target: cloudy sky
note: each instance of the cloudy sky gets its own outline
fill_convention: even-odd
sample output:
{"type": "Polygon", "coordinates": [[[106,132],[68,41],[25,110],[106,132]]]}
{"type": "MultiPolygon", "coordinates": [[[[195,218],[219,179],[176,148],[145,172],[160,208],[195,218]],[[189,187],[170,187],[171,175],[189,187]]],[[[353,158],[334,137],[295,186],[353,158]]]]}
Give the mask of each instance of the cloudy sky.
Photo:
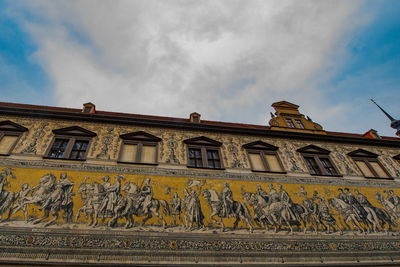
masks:
{"type": "Polygon", "coordinates": [[[373,98],[393,116],[400,119],[400,0],[394,0],[301,0],[210,0],[82,1],[0,0],[0,101],[80,108],[84,102],[93,102],[99,110],[184,117],[195,111],[201,114],[203,119],[261,124],[267,124],[272,102],[286,100],[300,105],[302,112],[321,124],[326,130],[361,133],[373,128],[382,135],[393,136],[395,131],[389,127],[389,121],[368,99],[373,98]]]}

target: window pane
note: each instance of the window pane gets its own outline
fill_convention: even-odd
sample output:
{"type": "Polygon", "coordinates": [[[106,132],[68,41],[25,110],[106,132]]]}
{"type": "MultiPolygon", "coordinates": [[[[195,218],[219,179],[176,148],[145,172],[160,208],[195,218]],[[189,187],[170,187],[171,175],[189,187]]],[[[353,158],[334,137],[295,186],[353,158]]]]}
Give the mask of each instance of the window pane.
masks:
{"type": "Polygon", "coordinates": [[[262,161],[260,154],[250,153],[249,152],[249,156],[252,166],[253,170],[260,171],[266,171],[265,167],[262,161]]]}
{"type": "Polygon", "coordinates": [[[202,167],[202,160],[201,153],[201,149],[189,148],[189,166],[196,167],[202,167]]]}
{"type": "Polygon", "coordinates": [[[321,175],[322,173],[314,158],[312,157],[305,157],[306,162],[311,174],[321,175]]]}
{"type": "Polygon", "coordinates": [[[71,151],[70,157],[68,158],[73,159],[85,159],[86,149],[87,151],[89,141],[85,140],[76,140],[71,151]]]}
{"type": "Polygon", "coordinates": [[[207,156],[208,164],[208,168],[221,168],[220,160],[218,150],[207,150],[207,156]]]}
{"type": "Polygon", "coordinates": [[[301,120],[297,120],[297,118],[295,121],[298,127],[298,128],[303,129],[304,129],[304,125],[302,124],[301,120]]]}
{"type": "Polygon", "coordinates": [[[121,154],[120,161],[125,162],[136,162],[137,145],[133,144],[123,144],[121,154]]]}
{"type": "Polygon", "coordinates": [[[374,177],[374,175],[368,167],[364,161],[356,161],[356,163],[361,170],[365,177],[374,177]]]}
{"type": "Polygon", "coordinates": [[[16,136],[10,136],[4,135],[0,142],[0,154],[8,154],[10,149],[14,144],[18,137],[16,136]]]}
{"type": "Polygon", "coordinates": [[[335,169],[332,164],[328,158],[319,158],[319,159],[321,163],[325,169],[325,171],[328,173],[326,174],[333,175],[337,175],[337,173],[335,169]]]}
{"type": "Polygon", "coordinates": [[[373,167],[375,171],[378,175],[380,177],[384,178],[388,178],[388,175],[386,173],[379,164],[378,162],[373,161],[369,161],[369,164],[373,167]]]}
{"type": "Polygon", "coordinates": [[[69,141],[69,139],[56,139],[53,144],[49,154],[49,157],[54,158],[63,158],[64,153],[66,148],[69,141]]]}
{"type": "Polygon", "coordinates": [[[265,157],[267,161],[270,168],[270,171],[278,172],[282,172],[283,171],[280,164],[279,163],[277,156],[278,155],[270,155],[266,154],[265,157]]]}
{"type": "Polygon", "coordinates": [[[287,125],[288,123],[289,128],[295,128],[295,126],[292,120],[290,119],[286,119],[287,125]]]}
{"type": "Polygon", "coordinates": [[[156,146],[149,146],[143,145],[141,153],[141,162],[144,163],[155,163],[156,161],[156,146]]]}

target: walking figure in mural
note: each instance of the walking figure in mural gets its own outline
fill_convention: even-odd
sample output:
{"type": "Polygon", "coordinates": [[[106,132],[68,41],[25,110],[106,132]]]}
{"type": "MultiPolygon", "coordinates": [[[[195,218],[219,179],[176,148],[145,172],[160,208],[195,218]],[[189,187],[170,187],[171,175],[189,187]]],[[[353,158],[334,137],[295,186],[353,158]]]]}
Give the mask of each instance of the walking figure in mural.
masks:
{"type": "Polygon", "coordinates": [[[170,202],[171,212],[174,221],[174,225],[177,225],[177,217],[182,224],[183,222],[181,216],[182,207],[181,204],[181,200],[177,192],[174,192],[173,197],[170,202]]]}
{"type": "Polygon", "coordinates": [[[0,223],[2,220],[2,215],[8,210],[7,220],[11,216],[11,212],[10,208],[15,199],[15,194],[16,193],[5,190],[4,187],[9,184],[8,178],[16,179],[11,169],[9,168],[4,168],[2,172],[0,174],[0,223]]]}
{"type": "Polygon", "coordinates": [[[378,231],[378,227],[382,229],[386,232],[392,230],[392,226],[396,225],[389,214],[389,213],[384,210],[377,207],[373,206],[365,196],[360,193],[358,189],[354,189],[354,191],[356,195],[357,200],[367,213],[367,217],[370,222],[373,226],[373,231],[376,232],[378,231]],[[383,225],[388,224],[388,229],[385,229],[383,225]]]}
{"type": "Polygon", "coordinates": [[[325,232],[329,234],[330,232],[331,234],[331,228],[335,231],[340,231],[340,234],[344,234],[342,230],[337,223],[335,218],[330,214],[329,208],[325,201],[323,197],[319,195],[318,191],[314,191],[313,198],[317,206],[317,209],[316,209],[319,222],[325,228],[325,232]]]}
{"type": "Polygon", "coordinates": [[[91,209],[92,209],[92,205],[91,201],[93,197],[93,194],[94,188],[93,184],[87,183],[88,178],[90,177],[85,177],[83,181],[80,185],[77,192],[81,195],[81,198],[84,203],[82,207],[79,208],[76,214],[75,221],[78,221],[81,212],[83,212],[86,219],[88,219],[89,214],[91,209]]]}
{"type": "Polygon", "coordinates": [[[26,221],[28,220],[28,216],[26,206],[27,205],[26,202],[28,195],[29,194],[36,188],[33,187],[31,188],[30,189],[28,184],[25,183],[21,185],[21,190],[15,195],[15,199],[16,201],[12,207],[10,209],[9,215],[7,219],[9,219],[10,215],[16,214],[18,211],[22,210],[24,214],[24,220],[26,221]]]}
{"type": "Polygon", "coordinates": [[[185,229],[194,230],[194,226],[196,223],[198,228],[204,229],[204,215],[202,211],[200,202],[199,197],[202,191],[202,187],[206,184],[206,181],[194,180],[189,179],[187,183],[187,188],[184,188],[184,199],[182,205],[182,209],[184,212],[185,229]],[[197,191],[192,188],[197,186],[197,191]]]}
{"type": "Polygon", "coordinates": [[[138,188],[136,184],[131,182],[127,182],[124,186],[122,191],[126,193],[126,197],[120,195],[117,204],[113,210],[114,216],[110,220],[108,224],[110,226],[115,226],[119,218],[125,217],[127,221],[125,228],[132,227],[134,223],[133,215],[138,217],[142,217],[147,216],[142,220],[142,225],[146,225],[144,224],[155,215],[161,222],[163,227],[166,228],[167,224],[163,217],[159,211],[162,206],[164,215],[170,215],[170,209],[167,201],[153,198],[153,190],[150,178],[147,178],[144,185],[142,189],[138,188]]]}
{"type": "Polygon", "coordinates": [[[39,206],[38,210],[44,210],[44,215],[40,218],[33,221],[34,225],[38,223],[49,217],[51,213],[54,218],[45,224],[45,226],[49,226],[59,218],[59,212],[63,209],[63,217],[66,222],[72,221],[73,211],[73,188],[75,184],[70,181],[66,173],[61,173],[59,181],[56,182],[56,177],[50,173],[45,175],[39,180],[39,184],[35,188],[35,190],[31,197],[26,198],[25,204],[34,204],[39,206]]]}
{"type": "Polygon", "coordinates": [[[233,209],[232,211],[233,205],[233,195],[228,183],[224,182],[223,185],[224,188],[222,190],[220,194],[220,198],[222,201],[222,214],[220,214],[224,217],[228,217],[229,218],[233,216],[233,209]]]}
{"type": "Polygon", "coordinates": [[[222,232],[226,229],[222,218],[230,218],[232,217],[236,219],[233,226],[233,229],[236,229],[239,222],[241,220],[246,223],[249,227],[249,231],[253,233],[253,227],[251,223],[252,218],[251,217],[250,212],[246,204],[236,201],[234,201],[232,197],[231,210],[231,214],[227,213],[224,206],[224,199],[222,199],[222,195],[228,197],[228,195],[232,193],[229,188],[228,183],[224,184],[224,188],[219,195],[215,190],[211,189],[205,189],[203,193],[204,198],[206,199],[212,211],[209,217],[211,221],[222,226],[222,232]],[[219,222],[214,219],[214,216],[217,216],[219,218],[219,222]]]}

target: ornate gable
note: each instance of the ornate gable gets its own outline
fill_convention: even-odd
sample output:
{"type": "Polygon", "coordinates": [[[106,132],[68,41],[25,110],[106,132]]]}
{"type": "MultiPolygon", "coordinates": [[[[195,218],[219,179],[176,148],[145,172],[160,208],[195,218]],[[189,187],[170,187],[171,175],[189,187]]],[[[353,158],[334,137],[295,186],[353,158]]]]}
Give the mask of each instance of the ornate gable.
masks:
{"type": "Polygon", "coordinates": [[[310,145],[306,146],[297,150],[297,152],[303,153],[316,154],[325,154],[325,155],[330,153],[330,151],[319,147],[314,145],[310,145]]]}
{"type": "Polygon", "coordinates": [[[192,138],[185,140],[184,139],[184,143],[194,145],[214,146],[221,146],[222,144],[222,143],[204,136],[199,136],[201,137],[192,138]]]}
{"type": "Polygon", "coordinates": [[[271,145],[262,141],[257,141],[253,142],[243,145],[243,148],[250,149],[260,150],[264,150],[275,151],[279,149],[278,147],[271,145]]]}
{"type": "Polygon", "coordinates": [[[23,132],[28,131],[28,129],[27,128],[20,125],[9,120],[4,121],[0,122],[0,131],[6,131],[23,132]]]}
{"type": "Polygon", "coordinates": [[[93,137],[97,135],[97,134],[91,131],[85,129],[78,126],[72,126],[70,127],[69,127],[53,130],[53,133],[59,135],[82,136],[85,137],[93,137]]]}
{"type": "Polygon", "coordinates": [[[120,134],[120,138],[126,140],[142,141],[155,142],[160,142],[162,139],[155,136],[151,134],[147,133],[143,131],[139,131],[135,132],[129,133],[121,135],[120,134]]]}
{"type": "Polygon", "coordinates": [[[356,150],[351,152],[346,155],[348,155],[352,157],[359,157],[376,158],[379,156],[376,154],[363,149],[358,149],[356,150]]]}
{"type": "Polygon", "coordinates": [[[299,106],[294,104],[287,101],[278,101],[280,102],[276,102],[272,104],[272,108],[273,106],[276,110],[278,108],[285,109],[291,109],[298,110],[299,106]]]}

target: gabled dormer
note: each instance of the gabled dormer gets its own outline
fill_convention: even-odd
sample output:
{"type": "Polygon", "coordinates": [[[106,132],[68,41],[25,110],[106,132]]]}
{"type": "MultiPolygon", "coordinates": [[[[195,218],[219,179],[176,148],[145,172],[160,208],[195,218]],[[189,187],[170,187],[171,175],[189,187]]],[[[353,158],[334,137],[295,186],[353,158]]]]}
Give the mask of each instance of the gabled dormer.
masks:
{"type": "Polygon", "coordinates": [[[271,118],[269,122],[271,130],[288,131],[293,131],[310,133],[321,134],[326,134],[326,133],[319,124],[312,121],[311,118],[305,116],[299,112],[299,106],[289,102],[285,101],[280,101],[272,104],[272,106],[275,110],[275,114],[271,113],[271,118]]]}
{"type": "Polygon", "coordinates": [[[122,142],[118,161],[122,163],[140,164],[149,165],[158,165],[158,144],[162,139],[155,136],[149,133],[141,131],[134,132],[120,135],[122,142]]]}
{"type": "Polygon", "coordinates": [[[296,150],[298,151],[296,152],[303,153],[316,154],[327,155],[331,152],[330,151],[314,145],[309,145],[296,150]]]}
{"type": "Polygon", "coordinates": [[[222,143],[204,136],[192,138],[183,141],[186,145],[187,149],[188,161],[188,167],[195,168],[220,169],[223,169],[223,164],[221,156],[220,147],[222,143]]]}
{"type": "Polygon", "coordinates": [[[138,132],[134,132],[120,135],[120,138],[125,140],[129,140],[153,142],[160,142],[161,140],[162,139],[150,134],[143,131],[136,131],[138,132]]]}
{"type": "Polygon", "coordinates": [[[274,151],[278,150],[278,147],[272,145],[264,142],[262,141],[256,141],[254,142],[253,142],[243,145],[243,148],[248,149],[261,150],[265,150],[274,151]]]}
{"type": "Polygon", "coordinates": [[[4,121],[0,122],[0,131],[6,131],[23,132],[28,131],[28,129],[27,128],[20,125],[9,120],[4,121]]]}
{"type": "Polygon", "coordinates": [[[184,143],[187,144],[195,145],[212,146],[218,146],[218,147],[222,145],[222,143],[204,136],[199,136],[201,137],[197,137],[184,140],[184,143]]]}
{"type": "Polygon", "coordinates": [[[372,152],[362,149],[358,149],[356,150],[351,152],[346,155],[349,155],[350,157],[354,157],[371,158],[377,158],[378,156],[378,155],[372,152]]]}
{"type": "Polygon", "coordinates": [[[69,127],[58,129],[53,130],[53,133],[57,135],[63,135],[76,136],[89,137],[93,137],[97,135],[97,134],[91,131],[90,131],[78,126],[72,126],[70,127],[69,127]]]}
{"type": "Polygon", "coordinates": [[[23,132],[28,131],[28,129],[18,124],[8,120],[0,122],[0,155],[4,156],[8,156],[11,153],[18,141],[23,132]]]}

